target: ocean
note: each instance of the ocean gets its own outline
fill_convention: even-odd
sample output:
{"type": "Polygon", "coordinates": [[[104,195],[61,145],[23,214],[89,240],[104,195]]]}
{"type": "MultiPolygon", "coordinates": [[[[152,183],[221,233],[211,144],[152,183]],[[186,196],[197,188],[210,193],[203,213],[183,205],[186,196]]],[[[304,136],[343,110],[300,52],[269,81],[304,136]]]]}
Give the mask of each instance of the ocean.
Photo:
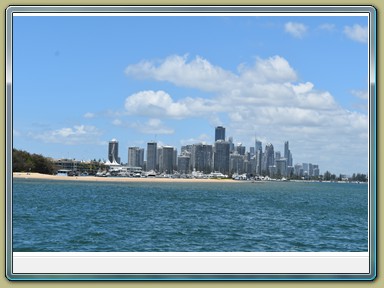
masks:
{"type": "Polygon", "coordinates": [[[268,182],[254,183],[248,182],[232,183],[228,181],[219,181],[215,183],[171,182],[167,183],[131,182],[97,182],[21,179],[14,178],[13,183],[13,227],[13,252],[20,252],[361,252],[368,251],[368,185],[348,183],[268,182]]]}

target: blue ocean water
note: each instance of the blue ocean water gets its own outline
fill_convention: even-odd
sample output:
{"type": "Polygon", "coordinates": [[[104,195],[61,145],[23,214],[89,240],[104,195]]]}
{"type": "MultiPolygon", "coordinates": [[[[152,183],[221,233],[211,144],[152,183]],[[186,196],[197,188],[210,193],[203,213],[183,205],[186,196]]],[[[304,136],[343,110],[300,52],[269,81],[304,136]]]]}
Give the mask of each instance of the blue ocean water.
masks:
{"type": "Polygon", "coordinates": [[[368,185],[362,184],[276,182],[256,183],[245,182],[233,183],[222,181],[215,183],[127,183],[37,180],[33,179],[13,179],[13,251],[94,252],[114,251],[119,252],[267,252],[334,252],[353,252],[368,251],[368,185]]]}

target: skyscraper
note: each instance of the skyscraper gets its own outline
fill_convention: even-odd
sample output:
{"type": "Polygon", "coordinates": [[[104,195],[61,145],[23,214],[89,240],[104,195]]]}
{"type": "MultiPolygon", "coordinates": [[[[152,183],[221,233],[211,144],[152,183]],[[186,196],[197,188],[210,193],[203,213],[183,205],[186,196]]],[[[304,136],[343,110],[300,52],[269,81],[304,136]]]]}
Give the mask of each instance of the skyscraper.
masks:
{"type": "Polygon", "coordinates": [[[224,174],[229,174],[229,164],[230,146],[229,142],[223,141],[224,140],[219,140],[215,142],[214,151],[214,171],[220,172],[224,174]]]}
{"type": "Polygon", "coordinates": [[[146,166],[147,171],[156,171],[157,169],[157,143],[155,142],[150,142],[148,143],[147,144],[147,162],[146,166]]]}
{"type": "Polygon", "coordinates": [[[210,173],[212,169],[213,152],[213,148],[212,145],[202,144],[194,144],[192,147],[191,159],[190,163],[192,167],[192,169],[206,173],[210,173]]]}
{"type": "Polygon", "coordinates": [[[255,154],[257,154],[257,150],[258,151],[262,152],[262,142],[257,140],[256,138],[255,143],[255,154]]]}
{"type": "Polygon", "coordinates": [[[143,148],[135,147],[129,147],[128,150],[128,166],[133,167],[143,167],[144,165],[144,150],[143,148]]]}
{"type": "Polygon", "coordinates": [[[120,160],[118,154],[118,144],[119,144],[117,140],[116,139],[112,139],[109,143],[108,148],[108,158],[109,162],[113,163],[115,162],[120,163],[120,160]]]}
{"type": "Polygon", "coordinates": [[[289,143],[287,140],[284,144],[284,158],[287,159],[287,166],[293,166],[293,162],[292,155],[289,148],[289,143]]]}
{"type": "Polygon", "coordinates": [[[270,175],[269,167],[272,166],[274,166],[274,148],[272,144],[271,143],[267,143],[269,144],[266,144],[265,149],[263,156],[262,163],[262,173],[266,173],[270,175]]]}
{"type": "Polygon", "coordinates": [[[159,161],[159,172],[163,172],[167,174],[171,174],[173,173],[174,165],[174,148],[170,146],[163,146],[158,149],[158,153],[159,153],[158,157],[159,161]]]}
{"type": "Polygon", "coordinates": [[[189,166],[190,168],[190,156],[186,155],[179,155],[177,158],[177,162],[178,172],[182,174],[188,174],[190,171],[189,166]]]}
{"type": "Polygon", "coordinates": [[[215,142],[219,140],[221,140],[225,141],[225,128],[221,126],[217,126],[215,129],[215,142]]]}

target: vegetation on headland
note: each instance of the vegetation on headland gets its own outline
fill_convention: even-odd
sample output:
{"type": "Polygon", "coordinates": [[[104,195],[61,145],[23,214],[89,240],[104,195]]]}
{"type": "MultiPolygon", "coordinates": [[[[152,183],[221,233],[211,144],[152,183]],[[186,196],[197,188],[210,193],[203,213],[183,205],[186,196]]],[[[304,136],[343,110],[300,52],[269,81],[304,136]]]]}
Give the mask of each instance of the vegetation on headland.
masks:
{"type": "MultiPolygon", "coordinates": [[[[13,163],[12,170],[14,172],[32,172],[44,174],[56,174],[58,170],[54,163],[53,159],[45,157],[39,154],[31,154],[25,151],[20,150],[13,148],[12,163],[13,163]]],[[[288,177],[281,177],[281,175],[276,175],[275,179],[298,180],[329,181],[341,181],[364,182],[368,181],[367,174],[353,173],[353,175],[348,177],[341,174],[338,177],[327,170],[324,174],[317,177],[303,177],[292,174],[288,177]]],[[[81,162],[76,165],[76,171],[71,175],[77,175],[86,172],[90,175],[95,175],[98,170],[106,170],[107,168],[101,160],[97,161],[95,160],[87,162],[81,162]]],[[[253,178],[255,175],[247,175],[247,178],[253,178]]]]}
{"type": "Polygon", "coordinates": [[[50,159],[38,154],[31,154],[25,151],[13,149],[12,158],[12,168],[13,172],[34,172],[44,174],[52,174],[56,171],[53,163],[50,159]]]}

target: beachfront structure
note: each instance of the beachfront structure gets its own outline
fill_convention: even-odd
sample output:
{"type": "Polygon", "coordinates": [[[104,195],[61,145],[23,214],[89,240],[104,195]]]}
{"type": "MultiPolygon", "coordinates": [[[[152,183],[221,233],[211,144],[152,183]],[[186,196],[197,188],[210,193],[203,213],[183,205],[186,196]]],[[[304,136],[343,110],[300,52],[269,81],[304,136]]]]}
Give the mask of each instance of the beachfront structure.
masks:
{"type": "Polygon", "coordinates": [[[225,128],[221,126],[217,126],[215,129],[215,142],[219,140],[221,140],[225,141],[225,128]]]}
{"type": "Polygon", "coordinates": [[[155,142],[150,142],[148,143],[147,144],[147,153],[146,170],[149,171],[156,171],[157,169],[157,143],[155,142]]]}
{"type": "Polygon", "coordinates": [[[230,143],[223,140],[219,140],[215,142],[214,149],[213,157],[214,161],[214,171],[216,172],[220,172],[224,174],[229,174],[229,166],[230,148],[230,143]]]}
{"type": "Polygon", "coordinates": [[[112,139],[109,143],[108,148],[108,159],[110,163],[120,163],[120,159],[118,155],[119,149],[118,149],[119,144],[117,140],[116,139],[112,139]]]}
{"type": "Polygon", "coordinates": [[[129,147],[128,150],[128,166],[133,167],[143,167],[144,165],[144,150],[143,148],[135,147],[129,147]]]}
{"type": "Polygon", "coordinates": [[[81,161],[70,159],[56,159],[52,161],[55,167],[55,170],[77,171],[81,163],[81,161]]]}

